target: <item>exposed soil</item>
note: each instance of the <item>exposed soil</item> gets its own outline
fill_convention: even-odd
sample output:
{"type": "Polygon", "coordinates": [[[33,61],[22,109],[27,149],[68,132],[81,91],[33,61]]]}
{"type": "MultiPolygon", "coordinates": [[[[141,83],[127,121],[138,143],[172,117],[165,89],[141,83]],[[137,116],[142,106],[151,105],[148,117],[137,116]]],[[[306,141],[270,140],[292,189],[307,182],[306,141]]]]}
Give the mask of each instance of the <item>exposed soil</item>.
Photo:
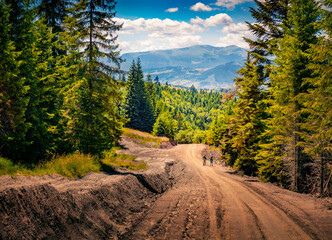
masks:
{"type": "Polygon", "coordinates": [[[207,151],[205,145],[179,145],[169,149],[150,149],[138,145],[123,137],[123,143],[127,149],[123,152],[137,155],[139,160],[145,160],[149,166],[148,170],[132,172],[116,171],[112,174],[102,173],[91,173],[78,180],[66,179],[56,175],[41,177],[20,177],[14,178],[7,176],[0,177],[0,239],[332,239],[332,198],[317,199],[313,196],[291,192],[268,183],[261,183],[256,178],[238,176],[231,170],[221,165],[209,166],[202,166],[202,153],[207,151]]]}

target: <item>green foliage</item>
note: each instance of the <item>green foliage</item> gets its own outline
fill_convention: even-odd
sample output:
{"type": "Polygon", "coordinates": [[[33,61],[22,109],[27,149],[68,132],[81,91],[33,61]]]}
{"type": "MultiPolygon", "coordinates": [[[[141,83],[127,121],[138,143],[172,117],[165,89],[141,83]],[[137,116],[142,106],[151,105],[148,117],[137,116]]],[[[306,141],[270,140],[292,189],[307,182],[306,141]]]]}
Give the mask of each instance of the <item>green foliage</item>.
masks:
{"type": "Polygon", "coordinates": [[[275,62],[276,64],[271,75],[271,87],[270,91],[273,98],[271,102],[272,119],[268,123],[269,129],[278,129],[279,133],[275,132],[272,136],[272,141],[276,142],[283,141],[282,150],[273,149],[278,153],[280,153],[283,161],[291,162],[292,167],[289,171],[289,175],[292,176],[292,185],[293,189],[298,190],[304,186],[301,187],[301,178],[304,165],[309,159],[302,154],[302,149],[299,145],[300,141],[301,130],[299,127],[301,123],[306,122],[306,114],[300,114],[304,107],[298,100],[301,94],[306,93],[312,88],[312,83],[304,80],[312,75],[312,70],[309,69],[308,65],[310,61],[308,53],[311,44],[317,44],[317,31],[316,22],[318,15],[317,5],[315,1],[293,1],[289,9],[289,20],[285,29],[285,34],[283,38],[278,41],[279,49],[275,52],[276,56],[275,62]]]}
{"type": "Polygon", "coordinates": [[[13,175],[15,176],[20,175],[24,175],[31,176],[35,175],[39,176],[49,174],[59,174],[65,177],[73,178],[82,177],[86,174],[90,172],[100,172],[100,164],[94,158],[89,155],[85,155],[77,153],[56,157],[55,157],[50,161],[43,164],[36,165],[22,164],[15,164],[11,161],[7,159],[0,157],[0,175],[13,175]]]}
{"type": "MultiPolygon", "coordinates": [[[[141,68],[140,60],[138,58],[137,64],[133,63],[129,72],[127,83],[127,93],[125,97],[124,110],[126,117],[130,120],[126,123],[126,127],[135,129],[147,132],[151,132],[153,125],[155,121],[153,107],[152,105],[153,101],[151,101],[150,94],[152,94],[153,89],[149,88],[149,92],[147,91],[146,86],[143,79],[143,72],[141,68]]],[[[147,84],[151,84],[150,80],[147,84]]]]}
{"type": "Polygon", "coordinates": [[[82,152],[101,156],[103,151],[108,149],[113,146],[121,134],[122,123],[123,121],[117,110],[117,103],[121,100],[118,83],[110,75],[119,71],[119,65],[121,61],[115,43],[116,37],[113,33],[120,29],[121,25],[117,25],[112,19],[115,15],[114,8],[116,3],[112,0],[99,2],[92,0],[88,1],[82,0],[73,6],[72,10],[72,15],[66,19],[66,24],[67,28],[63,38],[68,46],[68,50],[73,56],[67,57],[75,60],[76,68],[72,69],[77,72],[79,77],[77,82],[72,84],[66,93],[71,95],[65,97],[69,103],[75,104],[71,107],[69,127],[72,134],[74,145],[82,152]],[[114,64],[112,66],[104,63],[103,58],[114,64]],[[73,88],[76,92],[72,92],[73,88]]]}
{"type": "Polygon", "coordinates": [[[172,115],[168,112],[162,112],[158,117],[153,127],[153,135],[160,136],[164,136],[169,138],[172,140],[173,140],[178,129],[177,128],[178,125],[176,120],[173,119],[172,115]]]}
{"type": "Polygon", "coordinates": [[[255,157],[260,148],[259,149],[260,136],[264,129],[262,121],[264,118],[264,105],[262,101],[264,98],[264,92],[260,89],[265,80],[264,77],[263,66],[256,63],[248,59],[244,67],[237,72],[241,75],[234,80],[237,87],[237,93],[239,97],[234,107],[235,115],[232,120],[232,137],[229,142],[235,150],[237,154],[237,158],[234,163],[234,167],[243,171],[247,174],[255,174],[257,170],[257,166],[255,161],[255,157]]]}
{"type": "Polygon", "coordinates": [[[26,94],[29,88],[25,83],[25,78],[21,77],[18,77],[21,62],[19,58],[20,52],[16,51],[14,39],[12,38],[13,27],[10,21],[10,16],[12,13],[11,5],[6,5],[4,1],[0,1],[0,6],[0,150],[3,155],[9,157],[17,157],[16,152],[21,150],[25,144],[24,139],[28,124],[25,123],[25,113],[28,100],[26,94]]]}
{"type": "Polygon", "coordinates": [[[121,27],[112,20],[115,14],[113,1],[79,1],[72,9],[72,13],[65,9],[72,4],[67,1],[55,1],[51,0],[39,1],[40,5],[24,0],[16,1],[0,1],[0,8],[1,15],[0,32],[1,39],[0,56],[1,61],[0,70],[0,147],[1,155],[20,162],[35,163],[43,159],[48,159],[55,154],[69,153],[78,150],[82,152],[100,156],[104,150],[110,149],[119,138],[124,120],[119,114],[117,108],[121,98],[119,91],[119,85],[110,76],[115,72],[119,72],[120,57],[115,43],[116,37],[115,32],[121,27]],[[112,65],[104,64],[104,59],[112,61],[112,65]]]}
{"type": "Polygon", "coordinates": [[[48,162],[43,166],[39,170],[40,172],[46,174],[57,173],[65,177],[73,178],[82,177],[86,174],[90,172],[100,172],[100,166],[98,162],[95,158],[91,156],[78,153],[73,153],[75,154],[70,154],[54,158],[54,159],[48,162]]]}

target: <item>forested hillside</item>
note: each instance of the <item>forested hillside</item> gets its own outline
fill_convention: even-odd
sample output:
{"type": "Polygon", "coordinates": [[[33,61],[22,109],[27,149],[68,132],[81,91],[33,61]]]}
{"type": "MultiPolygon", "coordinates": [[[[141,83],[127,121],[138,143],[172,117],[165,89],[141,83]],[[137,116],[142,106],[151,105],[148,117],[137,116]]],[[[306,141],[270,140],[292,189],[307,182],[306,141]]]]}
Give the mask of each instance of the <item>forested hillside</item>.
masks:
{"type": "Polygon", "coordinates": [[[321,195],[331,194],[331,188],[332,162],[331,158],[332,122],[332,112],[331,37],[332,17],[331,13],[332,1],[328,0],[319,2],[312,0],[303,1],[299,0],[287,0],[279,1],[270,0],[266,1],[256,1],[257,9],[251,9],[252,16],[256,19],[256,23],[248,23],[249,29],[256,35],[258,39],[245,39],[251,47],[247,60],[235,80],[237,91],[238,99],[234,106],[234,114],[220,116],[217,122],[213,127],[218,136],[215,143],[218,144],[227,164],[250,175],[259,175],[262,180],[276,182],[295,191],[317,193],[321,195]]]}
{"type": "Polygon", "coordinates": [[[114,145],[121,134],[123,121],[117,110],[116,102],[121,98],[118,88],[119,84],[111,78],[111,74],[118,72],[121,60],[115,43],[116,37],[115,33],[121,26],[111,20],[115,15],[115,0],[97,1],[92,0],[68,1],[62,0],[58,1],[48,0],[33,1],[17,0],[0,0],[0,146],[1,156],[9,158],[17,162],[36,163],[42,160],[51,158],[55,154],[71,153],[77,150],[82,153],[99,156],[114,145]],[[112,65],[106,65],[101,58],[109,60],[112,65]]]}
{"type": "Polygon", "coordinates": [[[216,120],[218,116],[222,115],[226,112],[230,114],[232,111],[232,105],[235,100],[233,92],[225,92],[208,90],[198,90],[193,86],[188,90],[160,84],[157,78],[154,82],[149,74],[144,84],[144,76],[139,57],[137,63],[133,62],[129,74],[124,92],[125,99],[121,106],[123,116],[129,120],[126,124],[127,127],[149,132],[152,131],[154,135],[162,136],[166,136],[181,143],[192,143],[207,142],[207,131],[210,127],[211,123],[216,120]],[[227,98],[233,101],[226,101],[227,98]]]}

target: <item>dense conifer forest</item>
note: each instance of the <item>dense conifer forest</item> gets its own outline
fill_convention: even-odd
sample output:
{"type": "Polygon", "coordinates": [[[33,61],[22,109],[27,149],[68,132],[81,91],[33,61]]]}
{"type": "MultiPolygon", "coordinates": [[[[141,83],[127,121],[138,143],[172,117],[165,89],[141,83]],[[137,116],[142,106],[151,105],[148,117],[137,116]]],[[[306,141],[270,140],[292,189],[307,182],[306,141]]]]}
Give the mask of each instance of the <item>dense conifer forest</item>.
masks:
{"type": "Polygon", "coordinates": [[[256,22],[247,24],[257,39],[246,39],[250,46],[247,58],[234,81],[236,91],[221,91],[199,90],[193,86],[187,90],[161,84],[157,79],[152,80],[150,76],[144,77],[139,58],[133,62],[126,80],[114,80],[113,75],[122,76],[120,53],[118,49],[116,33],[122,26],[112,20],[115,16],[116,4],[114,0],[81,0],[77,1],[53,0],[27,1],[23,0],[0,0],[0,156],[12,160],[17,163],[36,164],[60,154],[69,154],[76,151],[101,158],[104,152],[113,148],[121,136],[123,126],[152,133],[158,136],[166,136],[180,143],[204,143],[217,146],[226,164],[246,174],[259,176],[263,181],[271,181],[300,192],[326,194],[332,183],[332,162],[331,158],[332,140],[332,79],[331,70],[332,48],[331,39],[332,27],[331,0],[318,1],[312,0],[255,0],[257,8],[250,10],[256,22]]]}

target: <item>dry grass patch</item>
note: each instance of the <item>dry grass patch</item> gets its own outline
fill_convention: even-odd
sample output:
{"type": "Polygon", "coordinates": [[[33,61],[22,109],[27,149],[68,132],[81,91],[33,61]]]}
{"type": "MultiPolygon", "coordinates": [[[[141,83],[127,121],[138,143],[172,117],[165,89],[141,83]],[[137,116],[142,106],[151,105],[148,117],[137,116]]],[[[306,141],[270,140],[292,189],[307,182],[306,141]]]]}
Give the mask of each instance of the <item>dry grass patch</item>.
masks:
{"type": "Polygon", "coordinates": [[[137,156],[120,153],[116,153],[115,149],[114,149],[103,154],[106,156],[101,160],[102,163],[112,168],[119,168],[129,170],[142,170],[147,169],[147,164],[143,161],[138,161],[136,160],[137,156]]]}
{"type": "Polygon", "coordinates": [[[143,132],[136,130],[125,128],[124,127],[124,131],[123,135],[131,139],[136,143],[142,145],[146,147],[153,148],[159,148],[161,144],[161,142],[165,141],[169,141],[169,139],[165,137],[157,137],[145,132],[143,132]]]}

